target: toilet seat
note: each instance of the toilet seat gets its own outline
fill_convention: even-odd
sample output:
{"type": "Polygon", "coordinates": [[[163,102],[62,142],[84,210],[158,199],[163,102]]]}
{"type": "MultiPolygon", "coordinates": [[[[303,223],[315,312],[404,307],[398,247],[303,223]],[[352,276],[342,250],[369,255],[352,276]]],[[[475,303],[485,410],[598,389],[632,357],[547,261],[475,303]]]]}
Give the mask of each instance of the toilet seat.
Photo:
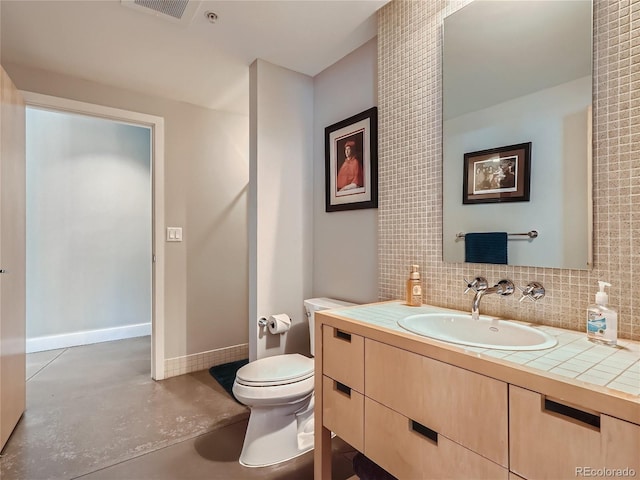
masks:
{"type": "Polygon", "coordinates": [[[299,354],[283,354],[264,358],[251,362],[239,369],[236,375],[236,383],[241,385],[253,387],[271,387],[301,382],[314,376],[314,360],[299,354]]]}
{"type": "Polygon", "coordinates": [[[272,407],[278,405],[288,405],[293,403],[297,403],[313,395],[314,387],[314,380],[313,376],[304,380],[282,385],[268,386],[259,387],[244,385],[235,380],[232,390],[234,395],[238,401],[252,408],[261,407],[272,407]]]}

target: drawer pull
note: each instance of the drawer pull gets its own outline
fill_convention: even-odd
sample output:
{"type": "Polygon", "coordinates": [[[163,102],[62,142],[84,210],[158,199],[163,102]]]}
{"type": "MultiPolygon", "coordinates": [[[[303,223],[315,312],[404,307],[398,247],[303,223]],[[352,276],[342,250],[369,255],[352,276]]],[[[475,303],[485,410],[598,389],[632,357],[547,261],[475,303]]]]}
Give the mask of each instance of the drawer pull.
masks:
{"type": "Polygon", "coordinates": [[[336,381],[334,381],[335,389],[347,395],[347,396],[351,397],[351,388],[344,384],[340,382],[336,381]]]}
{"type": "Polygon", "coordinates": [[[600,416],[577,409],[563,404],[561,404],[545,398],[544,401],[544,410],[552,412],[564,416],[572,418],[578,421],[600,429],[600,416]]]}
{"type": "Polygon", "coordinates": [[[337,329],[335,329],[335,333],[334,336],[341,339],[346,341],[351,342],[351,334],[348,333],[337,329]]]}
{"type": "Polygon", "coordinates": [[[410,420],[410,425],[412,430],[434,442],[436,445],[438,442],[438,433],[419,423],[412,420],[410,420]]]}

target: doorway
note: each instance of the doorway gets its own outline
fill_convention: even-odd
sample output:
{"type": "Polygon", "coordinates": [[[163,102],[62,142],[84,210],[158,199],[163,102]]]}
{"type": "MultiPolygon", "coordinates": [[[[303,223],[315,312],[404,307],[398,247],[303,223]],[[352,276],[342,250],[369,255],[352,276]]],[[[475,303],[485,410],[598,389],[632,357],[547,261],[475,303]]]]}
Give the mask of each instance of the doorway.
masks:
{"type": "Polygon", "coordinates": [[[47,342],[54,340],[49,349],[72,345],[55,345],[55,341],[89,343],[142,335],[151,333],[151,377],[157,380],[164,379],[164,340],[163,197],[164,131],[163,118],[27,92],[22,92],[26,102],[28,123],[37,125],[42,138],[27,138],[28,147],[46,157],[28,177],[28,197],[31,202],[27,217],[37,220],[28,226],[27,245],[27,275],[28,297],[28,337],[47,342]],[[62,318],[71,327],[79,331],[71,335],[47,335],[62,318]],[[43,286],[58,279],[58,291],[44,292],[43,286]],[[47,196],[59,196],[55,209],[46,204],[47,196]],[[62,145],[55,155],[46,140],[62,145]],[[81,141],[72,140],[80,128],[83,132],[81,141]],[[55,248],[56,242],[65,242],[65,248],[55,248]]]}

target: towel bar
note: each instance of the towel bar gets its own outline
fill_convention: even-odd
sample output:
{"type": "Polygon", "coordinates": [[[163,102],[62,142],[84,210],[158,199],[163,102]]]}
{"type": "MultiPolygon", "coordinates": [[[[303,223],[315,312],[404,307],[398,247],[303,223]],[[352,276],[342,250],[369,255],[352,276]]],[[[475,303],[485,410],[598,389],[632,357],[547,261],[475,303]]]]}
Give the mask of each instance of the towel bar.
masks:
{"type": "MultiPolygon", "coordinates": [[[[532,230],[526,233],[509,233],[506,235],[511,236],[526,236],[532,239],[537,238],[538,234],[537,230],[532,230]]],[[[466,233],[460,232],[456,234],[456,239],[464,238],[466,233]]]]}

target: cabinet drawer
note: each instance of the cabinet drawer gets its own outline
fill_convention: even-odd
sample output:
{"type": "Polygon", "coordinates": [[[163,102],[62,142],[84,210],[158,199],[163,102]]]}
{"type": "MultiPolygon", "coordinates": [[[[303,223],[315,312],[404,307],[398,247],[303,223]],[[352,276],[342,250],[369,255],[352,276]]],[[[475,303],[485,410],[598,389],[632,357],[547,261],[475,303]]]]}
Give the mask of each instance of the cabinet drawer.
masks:
{"type": "Polygon", "coordinates": [[[364,398],[362,394],[328,377],[323,376],[323,392],[322,396],[323,406],[323,425],[332,431],[346,442],[359,451],[363,451],[364,398]]]}
{"type": "Polygon", "coordinates": [[[429,432],[422,426],[412,423],[410,419],[368,398],[365,398],[365,423],[364,454],[399,479],[442,478],[504,479],[508,479],[508,470],[435,432],[429,432]]]}
{"type": "Polygon", "coordinates": [[[511,385],[509,389],[510,397],[509,405],[510,423],[510,469],[522,477],[548,479],[594,476],[588,474],[588,470],[592,472],[599,469],[623,469],[640,471],[640,426],[595,412],[583,411],[574,406],[562,404],[537,393],[511,385]]]}
{"type": "Polygon", "coordinates": [[[508,418],[505,413],[508,408],[508,391],[506,383],[375,341],[366,338],[365,349],[365,360],[367,367],[365,375],[366,396],[373,399],[414,420],[440,433],[451,440],[480,454],[504,467],[508,467],[508,418]]]}
{"type": "Polygon", "coordinates": [[[364,338],[336,328],[327,325],[323,325],[323,349],[322,353],[323,363],[323,373],[328,376],[356,390],[361,393],[364,393],[364,338]]]}

